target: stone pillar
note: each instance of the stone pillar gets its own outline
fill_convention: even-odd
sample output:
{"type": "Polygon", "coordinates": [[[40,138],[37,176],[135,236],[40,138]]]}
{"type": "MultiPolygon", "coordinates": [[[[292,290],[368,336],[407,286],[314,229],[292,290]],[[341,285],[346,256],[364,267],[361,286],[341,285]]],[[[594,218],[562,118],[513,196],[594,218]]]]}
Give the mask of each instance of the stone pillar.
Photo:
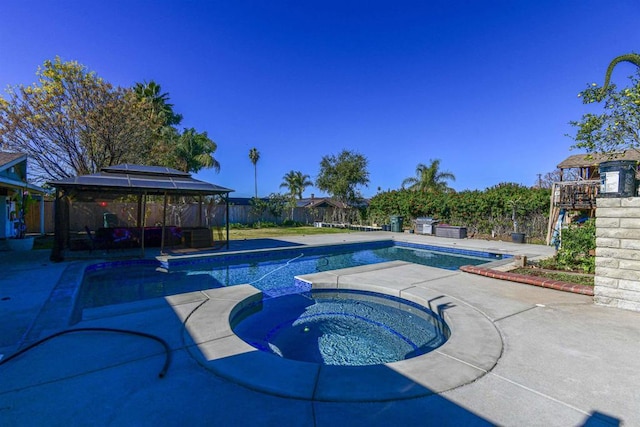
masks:
{"type": "Polygon", "coordinates": [[[596,267],[594,297],[594,302],[599,305],[603,305],[636,311],[640,311],[640,197],[618,198],[602,198],[597,198],[596,221],[596,267]]]}

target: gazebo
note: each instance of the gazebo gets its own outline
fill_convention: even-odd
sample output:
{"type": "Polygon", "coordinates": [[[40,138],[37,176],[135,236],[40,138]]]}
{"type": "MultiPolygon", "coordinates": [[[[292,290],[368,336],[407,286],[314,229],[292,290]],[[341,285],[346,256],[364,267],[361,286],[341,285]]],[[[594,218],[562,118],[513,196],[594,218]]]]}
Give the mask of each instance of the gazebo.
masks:
{"type": "Polygon", "coordinates": [[[229,236],[229,209],[228,196],[233,190],[195,179],[188,173],[165,167],[128,164],[105,167],[98,173],[67,178],[47,183],[56,189],[55,206],[55,235],[51,258],[52,262],[64,260],[64,250],[71,247],[70,230],[70,207],[72,199],[95,200],[115,199],[134,196],[137,202],[136,229],[140,241],[141,253],[144,258],[146,224],[145,224],[147,196],[162,196],[164,201],[161,225],[160,252],[164,250],[166,231],[166,220],[167,200],[168,196],[195,197],[198,201],[198,225],[202,227],[202,204],[204,196],[220,195],[226,204],[225,215],[226,239],[225,244],[228,248],[229,236]]]}

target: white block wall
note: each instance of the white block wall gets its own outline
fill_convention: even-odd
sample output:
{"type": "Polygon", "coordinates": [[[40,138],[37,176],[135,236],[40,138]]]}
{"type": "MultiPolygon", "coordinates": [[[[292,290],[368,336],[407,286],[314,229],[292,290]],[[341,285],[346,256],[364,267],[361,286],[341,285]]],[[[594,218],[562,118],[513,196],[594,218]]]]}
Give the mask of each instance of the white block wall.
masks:
{"type": "Polygon", "coordinates": [[[630,197],[628,198],[598,198],[596,213],[596,272],[595,277],[594,300],[596,304],[614,307],[636,311],[640,311],[640,197],[630,197]]]}

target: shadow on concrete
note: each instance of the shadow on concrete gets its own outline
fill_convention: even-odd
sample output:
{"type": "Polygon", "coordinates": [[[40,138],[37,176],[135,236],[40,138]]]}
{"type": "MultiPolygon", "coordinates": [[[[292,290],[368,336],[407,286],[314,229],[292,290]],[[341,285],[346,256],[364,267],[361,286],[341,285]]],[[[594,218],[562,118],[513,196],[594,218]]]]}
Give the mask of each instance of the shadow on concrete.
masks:
{"type": "MultiPolygon", "coordinates": [[[[353,416],[355,425],[457,425],[474,426],[495,425],[494,423],[442,396],[436,392],[383,365],[375,365],[366,367],[350,366],[331,366],[307,364],[292,364],[285,360],[280,363],[269,363],[269,367],[265,370],[264,353],[257,351],[207,361],[199,360],[200,364],[215,375],[241,385],[242,381],[236,382],[237,377],[253,376],[261,377],[259,388],[251,387],[256,393],[308,401],[314,404],[314,419],[311,425],[337,425],[353,416]],[[316,371],[316,375],[308,375],[307,368],[316,371]]],[[[200,358],[200,354],[196,356],[192,352],[192,357],[200,358]]]]}
{"type": "Polygon", "coordinates": [[[621,420],[607,414],[601,413],[603,412],[594,411],[585,422],[585,423],[580,426],[585,427],[615,427],[621,425],[621,420]]]}

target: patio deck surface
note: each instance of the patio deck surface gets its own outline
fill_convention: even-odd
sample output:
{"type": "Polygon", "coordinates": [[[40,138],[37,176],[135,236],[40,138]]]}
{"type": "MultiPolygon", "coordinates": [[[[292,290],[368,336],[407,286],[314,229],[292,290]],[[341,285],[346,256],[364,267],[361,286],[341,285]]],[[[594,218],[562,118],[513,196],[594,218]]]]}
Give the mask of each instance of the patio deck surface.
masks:
{"type": "MultiPolygon", "coordinates": [[[[348,424],[352,426],[496,425],[523,426],[640,425],[640,313],[594,305],[590,296],[510,282],[468,273],[397,264],[321,274],[311,280],[323,286],[372,287],[429,300],[440,299],[450,306],[452,337],[465,336],[464,345],[444,345],[429,364],[405,367],[379,366],[376,373],[340,375],[329,371],[312,374],[318,367],[261,360],[268,356],[227,346],[231,337],[223,308],[216,311],[211,300],[241,301],[240,296],[216,295],[215,290],[88,310],[82,321],[72,327],[125,329],[159,336],[171,347],[171,362],[165,377],[158,378],[166,357],[163,346],[144,337],[106,332],[80,332],[57,336],[0,366],[0,425],[55,425],[140,426],[177,425],[328,426],[348,424]],[[206,310],[193,312],[206,299],[206,310]],[[348,380],[350,384],[340,387],[335,384],[348,380]],[[454,316],[455,307],[465,308],[454,316]]],[[[19,254],[4,251],[0,253],[0,352],[4,360],[24,345],[60,330],[44,313],[65,281],[76,280],[89,260],[51,263],[48,250],[19,254]]],[[[385,232],[356,233],[306,236],[259,241],[233,241],[230,250],[247,250],[270,247],[387,239],[535,257],[551,256],[553,247],[468,239],[461,240],[385,232]]],[[[148,250],[147,257],[159,255],[148,250]]]]}

